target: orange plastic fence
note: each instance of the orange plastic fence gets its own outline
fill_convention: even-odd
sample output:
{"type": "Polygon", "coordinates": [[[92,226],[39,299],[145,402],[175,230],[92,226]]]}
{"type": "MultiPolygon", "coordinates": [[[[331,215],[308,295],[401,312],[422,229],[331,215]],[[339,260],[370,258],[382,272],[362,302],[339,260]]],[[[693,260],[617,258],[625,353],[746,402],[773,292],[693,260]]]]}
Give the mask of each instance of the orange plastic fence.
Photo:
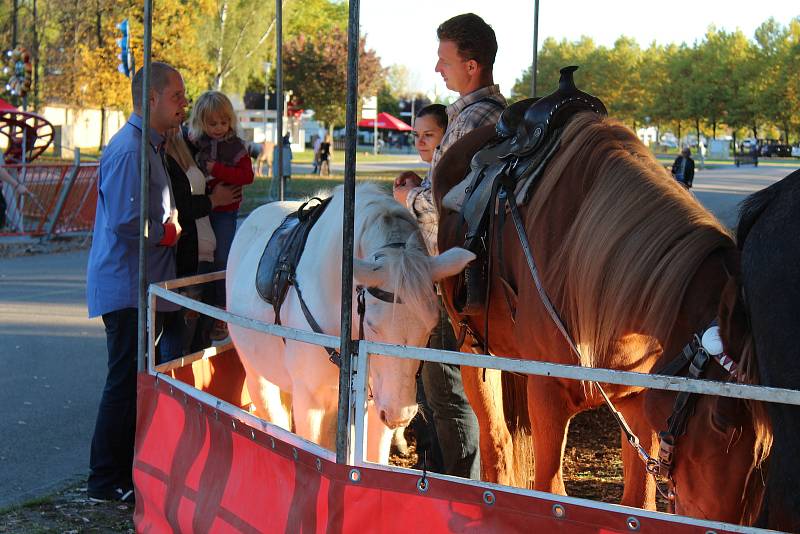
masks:
{"type": "MultiPolygon", "coordinates": [[[[55,213],[57,205],[69,178],[75,169],[74,164],[29,164],[24,166],[20,165],[3,165],[4,169],[28,189],[29,194],[19,194],[8,184],[1,186],[6,203],[6,224],[0,231],[0,236],[30,236],[35,237],[44,235],[55,213]]],[[[80,163],[53,229],[53,234],[62,234],[68,232],[89,232],[93,228],[97,195],[96,190],[98,163],[80,163]]]]}

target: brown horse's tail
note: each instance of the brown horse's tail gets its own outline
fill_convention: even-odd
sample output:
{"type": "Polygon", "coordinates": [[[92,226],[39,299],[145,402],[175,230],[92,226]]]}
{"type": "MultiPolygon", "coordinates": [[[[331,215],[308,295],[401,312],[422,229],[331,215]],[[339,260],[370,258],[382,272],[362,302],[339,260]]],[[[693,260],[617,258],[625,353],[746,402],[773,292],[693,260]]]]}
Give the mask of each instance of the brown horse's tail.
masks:
{"type": "Polygon", "coordinates": [[[531,429],[527,399],[527,375],[503,371],[501,377],[503,401],[503,405],[506,423],[512,438],[513,448],[513,485],[522,488],[532,488],[533,482],[533,451],[531,435],[531,429]]]}

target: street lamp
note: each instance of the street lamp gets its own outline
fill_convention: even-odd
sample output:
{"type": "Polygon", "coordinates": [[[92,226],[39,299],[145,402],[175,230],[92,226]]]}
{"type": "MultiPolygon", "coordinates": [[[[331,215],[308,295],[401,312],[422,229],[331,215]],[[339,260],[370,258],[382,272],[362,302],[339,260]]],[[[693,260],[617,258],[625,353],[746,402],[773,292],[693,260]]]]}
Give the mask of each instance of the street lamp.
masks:
{"type": "Polygon", "coordinates": [[[264,120],[264,139],[265,147],[269,139],[267,135],[268,127],[268,117],[269,95],[269,77],[272,65],[271,62],[264,62],[263,65],[265,73],[265,91],[264,120]]]}

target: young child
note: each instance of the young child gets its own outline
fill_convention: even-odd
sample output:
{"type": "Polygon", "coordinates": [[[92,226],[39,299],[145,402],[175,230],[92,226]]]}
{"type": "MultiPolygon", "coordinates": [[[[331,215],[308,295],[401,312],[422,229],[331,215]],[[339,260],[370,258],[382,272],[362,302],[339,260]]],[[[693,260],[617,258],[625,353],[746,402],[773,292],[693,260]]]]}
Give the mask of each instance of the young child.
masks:
{"type": "MultiPolygon", "coordinates": [[[[218,91],[207,91],[200,96],[194,106],[189,123],[189,138],[194,146],[194,156],[198,166],[207,176],[207,189],[211,189],[220,182],[241,187],[252,183],[255,177],[245,142],[236,135],[237,119],[230,101],[224,94],[218,91]]],[[[210,220],[216,239],[216,248],[214,254],[214,270],[226,270],[227,259],[235,232],[240,200],[231,204],[215,207],[210,215],[210,220]]],[[[215,304],[225,308],[225,287],[224,280],[215,282],[215,304]]],[[[221,340],[227,337],[227,325],[221,321],[217,321],[211,336],[213,340],[221,340]]]]}

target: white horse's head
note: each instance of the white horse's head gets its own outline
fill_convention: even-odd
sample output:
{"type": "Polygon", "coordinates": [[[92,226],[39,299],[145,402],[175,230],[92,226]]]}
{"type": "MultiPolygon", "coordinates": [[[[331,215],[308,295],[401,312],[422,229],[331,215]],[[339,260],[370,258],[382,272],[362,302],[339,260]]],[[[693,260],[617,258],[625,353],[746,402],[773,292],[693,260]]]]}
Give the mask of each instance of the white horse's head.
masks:
{"type": "MultiPolygon", "coordinates": [[[[438,318],[439,303],[434,287],[434,282],[459,273],[475,256],[472,252],[458,248],[451,249],[436,257],[430,257],[421,239],[416,221],[406,209],[384,193],[361,184],[357,191],[360,196],[356,216],[356,259],[354,263],[354,278],[357,285],[374,290],[365,292],[364,337],[369,340],[401,345],[424,346],[438,318]]],[[[417,412],[415,376],[419,361],[375,355],[370,360],[370,381],[377,410],[384,423],[391,428],[407,425],[417,412]]]]}

